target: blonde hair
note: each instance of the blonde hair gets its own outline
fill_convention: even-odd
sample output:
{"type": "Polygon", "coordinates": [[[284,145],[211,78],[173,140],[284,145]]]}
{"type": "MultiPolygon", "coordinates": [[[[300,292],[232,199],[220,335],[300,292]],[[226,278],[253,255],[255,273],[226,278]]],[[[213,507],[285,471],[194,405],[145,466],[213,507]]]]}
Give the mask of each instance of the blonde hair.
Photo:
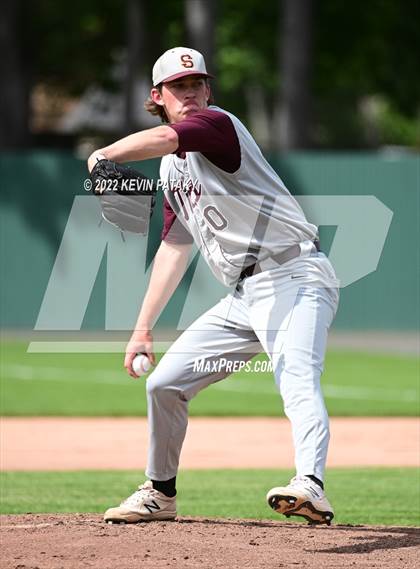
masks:
{"type": "MultiPolygon", "coordinates": [[[[144,103],[144,107],[146,111],[147,111],[154,116],[160,117],[162,123],[166,123],[170,122],[166,112],[163,106],[158,104],[154,102],[150,95],[144,103]]],[[[214,104],[214,99],[211,92],[208,100],[208,104],[214,104]]],[[[156,86],[160,93],[162,93],[162,83],[156,86]]],[[[207,78],[206,80],[207,85],[209,85],[207,78]]]]}

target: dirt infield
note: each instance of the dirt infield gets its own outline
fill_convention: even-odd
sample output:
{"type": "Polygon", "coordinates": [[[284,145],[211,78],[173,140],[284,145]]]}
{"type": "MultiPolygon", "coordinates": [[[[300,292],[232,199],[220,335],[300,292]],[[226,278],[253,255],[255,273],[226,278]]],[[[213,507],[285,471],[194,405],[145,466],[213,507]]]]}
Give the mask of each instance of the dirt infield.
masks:
{"type": "MultiPolygon", "coordinates": [[[[0,441],[2,470],[63,470],[86,469],[145,469],[148,433],[146,420],[142,418],[12,418],[1,418],[0,441]],[[118,449],[118,461],[115,461],[115,449],[118,449]]],[[[290,425],[287,420],[279,418],[191,418],[181,458],[181,468],[293,468],[293,452],[290,425]]],[[[330,448],[328,462],[328,467],[371,466],[419,466],[420,432],[418,418],[332,418],[330,448]]]]}
{"type": "Polygon", "coordinates": [[[319,527],[271,521],[196,519],[182,518],[174,522],[155,522],[123,526],[105,525],[97,515],[44,515],[2,516],[1,521],[2,552],[0,567],[6,569],[72,569],[84,567],[95,569],[129,569],[142,567],[186,569],[190,568],[229,569],[249,567],[260,569],[303,567],[332,568],[353,566],[367,568],[418,568],[420,548],[420,534],[417,528],[389,527],[353,527],[349,526],[319,527]]]}
{"type": "MultiPolygon", "coordinates": [[[[100,516],[92,514],[53,515],[51,514],[0,516],[1,559],[0,567],[6,569],[104,569],[149,567],[154,569],[223,568],[228,569],[250,567],[257,569],[303,567],[316,565],[316,567],[413,568],[419,565],[420,529],[414,528],[345,526],[317,527],[280,521],[225,520],[181,518],[175,522],[155,522],[130,526],[110,526],[103,523],[100,516]]],[[[147,426],[144,419],[2,418],[1,423],[2,470],[53,470],[115,468],[114,451],[118,447],[118,468],[143,468],[147,441],[147,426]]],[[[192,418],[182,456],[182,468],[213,468],[292,467],[293,455],[289,423],[282,419],[250,418],[228,418],[220,419],[192,418]]],[[[416,418],[333,418],[329,466],[418,465],[419,424],[416,418]]]]}

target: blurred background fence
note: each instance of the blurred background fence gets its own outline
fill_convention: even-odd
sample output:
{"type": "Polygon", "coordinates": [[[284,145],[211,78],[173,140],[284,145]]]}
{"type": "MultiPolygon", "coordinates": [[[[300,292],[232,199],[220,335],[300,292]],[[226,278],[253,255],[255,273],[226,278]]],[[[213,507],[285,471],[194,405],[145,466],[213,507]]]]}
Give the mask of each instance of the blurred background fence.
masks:
{"type": "MultiPolygon", "coordinates": [[[[374,154],[327,154],[294,153],[286,155],[272,155],[270,160],[295,194],[313,195],[360,196],[373,195],[394,213],[377,270],[342,289],[340,309],[335,324],[335,328],[359,330],[415,330],[418,326],[419,305],[418,260],[420,236],[418,219],[419,207],[419,160],[415,157],[379,157],[374,154]]],[[[34,328],[75,196],[84,195],[83,182],[86,176],[85,162],[75,159],[69,152],[34,151],[23,154],[4,153],[0,158],[0,176],[5,185],[1,201],[1,325],[5,328],[34,328]]],[[[106,275],[110,268],[106,248],[82,325],[84,329],[104,329],[105,323],[106,275]]],[[[160,319],[160,326],[176,327],[191,281],[192,272],[184,280],[180,289],[160,319]]],[[[158,205],[153,216],[150,238],[137,237],[139,253],[147,246],[149,263],[160,242],[160,233],[162,225],[161,209],[158,205]]],[[[334,226],[320,226],[322,249],[328,252],[336,230],[334,226]]],[[[158,174],[158,161],[149,161],[140,165],[144,171],[155,178],[158,174]]],[[[138,286],[140,296],[141,284],[129,281],[121,273],[119,285],[124,289],[138,286]]],[[[64,290],[59,300],[63,304],[72,302],[64,290]]],[[[201,310],[189,303],[188,310],[193,314],[201,310]]],[[[209,272],[207,286],[214,287],[215,283],[209,272]]],[[[121,254],[126,253],[122,242],[121,254]]],[[[362,249],[356,255],[364,254],[362,249]]],[[[133,306],[133,319],[136,310],[133,306]]]]}
{"type": "MultiPolygon", "coordinates": [[[[415,330],[419,324],[420,85],[418,71],[420,4],[414,0],[390,0],[354,1],[349,5],[330,0],[242,0],[196,0],[149,2],[142,0],[74,0],[70,6],[49,0],[27,3],[22,0],[4,0],[0,25],[0,45],[2,49],[0,95],[1,327],[10,329],[34,327],[72,205],[76,195],[85,195],[82,185],[86,176],[85,159],[92,150],[123,135],[158,124],[142,107],[150,89],[151,66],[160,53],[175,45],[187,45],[202,51],[215,78],[211,86],[218,104],[240,116],[289,188],[295,195],[373,195],[394,213],[377,270],[343,289],[335,328],[355,330],[415,330]]],[[[82,325],[87,329],[104,329],[107,260],[105,253],[82,325]]],[[[171,327],[177,321],[188,286],[188,277],[162,316],[159,325],[171,327]]],[[[161,212],[157,207],[148,246],[149,262],[159,243],[161,212]]],[[[323,250],[328,252],[336,227],[320,227],[323,250]]],[[[141,165],[145,173],[157,177],[157,160],[141,165]]]]}

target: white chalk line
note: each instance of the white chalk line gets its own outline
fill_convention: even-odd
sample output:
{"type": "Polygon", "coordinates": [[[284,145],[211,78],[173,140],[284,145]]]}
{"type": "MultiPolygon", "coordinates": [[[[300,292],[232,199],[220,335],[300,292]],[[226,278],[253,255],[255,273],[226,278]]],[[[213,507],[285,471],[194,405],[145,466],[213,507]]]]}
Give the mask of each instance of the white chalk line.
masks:
{"type": "MultiPolygon", "coordinates": [[[[116,371],[105,369],[87,370],[83,368],[67,369],[63,367],[39,367],[14,364],[1,366],[2,376],[16,380],[32,380],[50,382],[74,382],[117,385],[123,387],[129,387],[133,385],[132,379],[123,371],[116,371]]],[[[326,398],[334,399],[384,401],[416,402],[419,398],[419,392],[414,389],[398,389],[382,387],[378,388],[327,384],[322,383],[322,389],[326,398]]],[[[233,376],[234,377],[215,383],[212,388],[230,392],[259,394],[276,394],[277,392],[274,381],[270,384],[260,382],[255,378],[251,380],[233,376]]]]}

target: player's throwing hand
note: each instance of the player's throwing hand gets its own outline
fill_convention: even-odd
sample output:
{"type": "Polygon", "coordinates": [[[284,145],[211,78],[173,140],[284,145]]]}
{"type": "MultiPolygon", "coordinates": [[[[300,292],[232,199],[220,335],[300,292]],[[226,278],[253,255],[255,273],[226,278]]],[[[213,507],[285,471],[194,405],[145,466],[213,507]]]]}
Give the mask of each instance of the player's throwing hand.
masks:
{"type": "Polygon", "coordinates": [[[144,353],[148,358],[152,365],[156,365],[155,356],[153,350],[153,337],[150,331],[135,331],[126,347],[126,353],[124,362],[124,366],[131,377],[137,379],[138,375],[134,371],[132,367],[133,361],[137,354],[144,353]]]}

